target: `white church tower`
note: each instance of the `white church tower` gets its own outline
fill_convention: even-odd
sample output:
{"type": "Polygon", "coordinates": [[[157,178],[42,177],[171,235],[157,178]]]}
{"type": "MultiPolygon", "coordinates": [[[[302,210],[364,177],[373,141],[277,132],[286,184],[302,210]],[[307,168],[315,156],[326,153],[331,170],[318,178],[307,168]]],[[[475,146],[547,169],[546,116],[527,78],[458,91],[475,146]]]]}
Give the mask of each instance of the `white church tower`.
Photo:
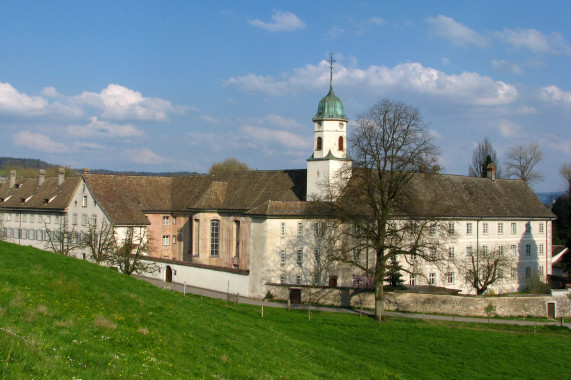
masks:
{"type": "Polygon", "coordinates": [[[351,159],[347,157],[347,125],[348,119],[344,112],[342,101],[334,93],[332,88],[333,52],[330,57],[330,91],[319,103],[317,113],[313,118],[314,128],[313,154],[307,161],[307,200],[334,200],[338,194],[338,190],[345,184],[350,175],[351,159]]]}

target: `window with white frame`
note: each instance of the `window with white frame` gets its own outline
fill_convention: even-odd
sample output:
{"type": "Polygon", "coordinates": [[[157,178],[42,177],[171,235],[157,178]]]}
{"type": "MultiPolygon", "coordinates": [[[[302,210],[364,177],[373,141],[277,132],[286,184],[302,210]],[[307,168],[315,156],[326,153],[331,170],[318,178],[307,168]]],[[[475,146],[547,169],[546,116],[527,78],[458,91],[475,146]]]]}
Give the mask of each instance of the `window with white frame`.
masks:
{"type": "Polygon", "coordinates": [[[525,233],[531,233],[531,222],[527,222],[525,225],[525,233]]]}
{"type": "Polygon", "coordinates": [[[448,259],[450,260],[454,260],[455,252],[455,248],[454,246],[450,246],[449,248],[448,246],[448,259]]]}
{"type": "Polygon", "coordinates": [[[429,250],[429,255],[431,259],[435,259],[437,254],[437,250],[436,247],[430,247],[429,250]]]}
{"type": "Polygon", "coordinates": [[[517,278],[517,269],[515,268],[511,268],[511,278],[513,279],[517,278]]]}
{"type": "Polygon", "coordinates": [[[78,217],[77,213],[73,213],[72,216],[72,225],[77,225],[78,223],[78,217]]]}
{"type": "Polygon", "coordinates": [[[531,276],[531,267],[527,266],[526,268],[525,266],[525,278],[530,278],[531,276]]]}
{"type": "Polygon", "coordinates": [[[301,285],[302,281],[302,279],[301,275],[296,275],[296,283],[297,285],[301,285]]]}
{"type": "Polygon", "coordinates": [[[286,234],[286,226],[285,222],[281,222],[280,225],[280,234],[281,236],[285,236],[286,234]]]}
{"type": "Polygon", "coordinates": [[[454,222],[449,222],[448,225],[448,232],[451,236],[452,235],[455,233],[455,226],[454,222]]]}
{"type": "Polygon", "coordinates": [[[429,232],[430,236],[436,236],[437,232],[437,224],[435,223],[431,223],[429,227],[429,232]]]}
{"type": "Polygon", "coordinates": [[[429,274],[428,283],[430,285],[435,285],[436,281],[436,273],[431,273],[429,274]]]}
{"type": "Polygon", "coordinates": [[[515,245],[511,245],[511,252],[512,256],[515,256],[513,257],[517,256],[517,246],[515,245]]]}
{"type": "Polygon", "coordinates": [[[83,196],[82,201],[82,207],[85,208],[87,207],[88,199],[88,197],[87,196],[83,196]]]}
{"type": "Polygon", "coordinates": [[[544,268],[543,266],[539,266],[539,275],[543,275],[544,273],[544,268]]]}
{"type": "Polygon", "coordinates": [[[162,238],[162,245],[164,246],[168,246],[170,242],[170,238],[169,235],[163,235],[162,238]]]}
{"type": "Polygon", "coordinates": [[[466,252],[467,256],[472,256],[473,254],[473,246],[469,245],[471,246],[466,246],[466,252]]]}
{"type": "Polygon", "coordinates": [[[176,240],[176,235],[172,235],[172,243],[173,245],[176,244],[177,238],[176,240]]]}
{"type": "Polygon", "coordinates": [[[466,234],[468,235],[472,235],[473,233],[473,226],[472,222],[467,222],[466,225],[466,234]]]}
{"type": "Polygon", "coordinates": [[[86,226],[88,223],[88,214],[84,213],[83,212],[81,222],[82,226],[86,226]]]}
{"type": "Polygon", "coordinates": [[[27,222],[27,215],[26,213],[22,213],[21,216],[21,221],[23,222],[27,222]]]}
{"type": "Polygon", "coordinates": [[[298,222],[297,225],[297,236],[299,237],[303,236],[303,226],[302,222],[298,222]]]}
{"type": "Polygon", "coordinates": [[[317,236],[319,234],[320,228],[320,223],[318,222],[316,222],[313,224],[314,228],[314,232],[317,236]]]}
{"type": "Polygon", "coordinates": [[[412,285],[416,285],[416,275],[412,274],[411,274],[409,278],[409,284],[412,285]]]}
{"type": "Polygon", "coordinates": [[[211,222],[210,245],[210,256],[219,256],[219,220],[212,220],[211,222]]]}
{"type": "Polygon", "coordinates": [[[502,222],[498,222],[497,227],[497,231],[498,235],[503,235],[504,233],[504,223],[502,222]]]}
{"type": "Polygon", "coordinates": [[[297,248],[297,254],[296,261],[298,265],[302,265],[303,259],[303,251],[300,247],[298,250],[297,248]]]}
{"type": "Polygon", "coordinates": [[[526,244],[525,247],[525,255],[527,256],[531,256],[531,244],[526,244]]]}
{"type": "Polygon", "coordinates": [[[447,284],[454,284],[454,273],[453,271],[449,271],[448,273],[447,271],[447,284]]]}
{"type": "Polygon", "coordinates": [[[286,283],[286,276],[284,275],[280,275],[280,284],[282,284],[282,285],[286,283]]]}
{"type": "Polygon", "coordinates": [[[165,227],[166,226],[170,225],[170,220],[169,216],[163,216],[162,219],[162,223],[165,227]]]}
{"type": "Polygon", "coordinates": [[[512,222],[511,225],[511,234],[513,235],[517,234],[517,224],[516,222],[512,222]]]}
{"type": "Polygon", "coordinates": [[[91,220],[90,222],[92,226],[96,226],[97,224],[97,216],[96,214],[92,214],[91,216],[91,220]]]}
{"type": "Polygon", "coordinates": [[[487,235],[489,232],[489,223],[487,222],[483,222],[482,225],[482,234],[487,235]]]}
{"type": "Polygon", "coordinates": [[[541,256],[545,255],[544,254],[544,244],[542,243],[541,242],[538,246],[538,254],[541,256]]]}
{"type": "Polygon", "coordinates": [[[482,250],[484,254],[488,254],[489,252],[489,246],[487,245],[482,245],[482,250]]]}
{"type": "Polygon", "coordinates": [[[313,275],[313,281],[315,285],[319,285],[320,283],[320,273],[318,272],[314,272],[313,275]]]}
{"type": "Polygon", "coordinates": [[[280,264],[285,264],[286,262],[286,254],[284,250],[283,250],[281,251],[280,252],[280,264]]]}
{"type": "Polygon", "coordinates": [[[544,234],[545,229],[544,228],[544,223],[542,222],[540,222],[538,226],[538,233],[540,234],[544,234]]]}
{"type": "Polygon", "coordinates": [[[318,266],[321,262],[320,250],[319,248],[315,248],[314,251],[314,256],[315,262],[318,266]]]}
{"type": "Polygon", "coordinates": [[[29,217],[29,221],[30,223],[34,223],[35,221],[35,214],[30,214],[29,217]]]}
{"type": "Polygon", "coordinates": [[[498,248],[498,252],[500,257],[504,256],[504,247],[503,245],[499,245],[498,248]]]}

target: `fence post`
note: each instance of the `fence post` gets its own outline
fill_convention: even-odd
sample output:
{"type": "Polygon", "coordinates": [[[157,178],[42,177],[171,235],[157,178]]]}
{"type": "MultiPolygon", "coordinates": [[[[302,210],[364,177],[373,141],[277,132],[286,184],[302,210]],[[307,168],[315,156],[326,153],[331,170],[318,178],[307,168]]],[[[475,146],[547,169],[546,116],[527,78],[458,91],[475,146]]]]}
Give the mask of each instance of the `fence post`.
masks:
{"type": "Polygon", "coordinates": [[[184,285],[183,290],[184,288],[183,293],[185,297],[186,295],[186,282],[185,280],[184,285]]]}
{"type": "Polygon", "coordinates": [[[291,301],[292,300],[288,299],[288,305],[287,303],[288,307],[287,305],[288,311],[290,311],[291,305],[291,301]]]}

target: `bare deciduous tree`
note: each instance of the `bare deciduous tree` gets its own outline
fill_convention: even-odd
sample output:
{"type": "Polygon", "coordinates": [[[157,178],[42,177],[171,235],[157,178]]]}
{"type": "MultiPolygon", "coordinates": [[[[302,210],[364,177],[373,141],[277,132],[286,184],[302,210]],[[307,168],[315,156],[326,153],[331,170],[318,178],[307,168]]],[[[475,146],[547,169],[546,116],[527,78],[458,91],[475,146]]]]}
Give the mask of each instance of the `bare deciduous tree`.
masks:
{"type": "Polygon", "coordinates": [[[501,176],[501,171],[499,162],[497,154],[490,141],[488,137],[485,137],[483,141],[479,143],[474,150],[473,155],[472,162],[469,168],[468,175],[472,177],[485,177],[486,173],[487,159],[488,155],[496,167],[496,175],[499,179],[501,176]]]}
{"type": "Polygon", "coordinates": [[[538,144],[534,143],[530,143],[512,147],[509,151],[506,158],[505,167],[508,177],[521,179],[529,185],[535,182],[543,180],[544,176],[539,172],[535,170],[536,165],[543,160],[543,154],[538,144]]]}
{"type": "Polygon", "coordinates": [[[117,266],[120,271],[128,275],[134,273],[138,274],[152,272],[157,269],[157,265],[152,261],[144,260],[151,250],[150,240],[145,227],[127,227],[123,237],[118,239],[116,236],[115,248],[108,261],[112,265],[117,266]]]}
{"type": "Polygon", "coordinates": [[[67,256],[70,256],[75,250],[83,248],[83,244],[81,234],[76,231],[74,227],[69,227],[67,214],[61,217],[61,221],[60,226],[55,229],[50,230],[45,223],[45,231],[46,235],[45,248],[50,251],[67,256]]]}
{"type": "Polygon", "coordinates": [[[212,175],[213,174],[218,174],[226,172],[241,171],[247,171],[251,169],[244,163],[234,158],[228,158],[221,162],[213,163],[210,168],[208,173],[212,175]]]}
{"type": "Polygon", "coordinates": [[[486,246],[481,246],[476,248],[475,252],[467,253],[465,257],[456,261],[456,265],[459,269],[459,273],[464,273],[466,282],[471,285],[478,295],[485,293],[491,285],[504,281],[511,275],[511,270],[516,264],[515,259],[504,252],[505,246],[498,246],[491,250],[486,246]]]}
{"type": "Polygon", "coordinates": [[[417,260],[423,259],[427,262],[437,262],[439,257],[430,253],[446,238],[435,232],[446,233],[447,228],[438,228],[440,222],[428,216],[418,201],[414,192],[410,191],[409,185],[416,173],[428,171],[437,161],[438,149],[432,142],[426,126],[418,109],[400,102],[384,100],[373,106],[361,116],[350,138],[351,155],[355,164],[350,180],[337,202],[330,203],[336,219],[341,223],[334,234],[336,241],[330,248],[331,259],[353,265],[375,280],[375,316],[380,322],[384,312],[384,298],[383,285],[386,274],[387,261],[396,255],[409,263],[409,271],[415,271],[417,260]],[[367,252],[371,263],[357,259],[355,252],[367,252]]]}
{"type": "Polygon", "coordinates": [[[87,233],[83,234],[83,246],[89,250],[90,257],[98,264],[107,262],[112,257],[113,253],[116,249],[116,243],[113,225],[104,222],[99,229],[96,225],[90,225],[87,233]]]}

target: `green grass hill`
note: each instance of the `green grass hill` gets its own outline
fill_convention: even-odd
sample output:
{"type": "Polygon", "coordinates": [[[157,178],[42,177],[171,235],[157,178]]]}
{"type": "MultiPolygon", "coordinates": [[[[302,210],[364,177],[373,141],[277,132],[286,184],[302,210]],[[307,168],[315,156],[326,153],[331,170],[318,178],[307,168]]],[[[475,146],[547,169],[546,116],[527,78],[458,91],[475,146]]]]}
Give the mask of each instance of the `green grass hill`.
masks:
{"type": "Polygon", "coordinates": [[[311,378],[375,379],[444,378],[570,378],[568,355],[571,344],[571,334],[567,328],[538,327],[536,335],[529,327],[489,327],[485,324],[469,325],[398,319],[391,319],[380,327],[370,318],[341,313],[313,312],[310,321],[304,311],[265,308],[262,319],[259,307],[239,304],[226,305],[223,301],[173,293],[94,264],[26,247],[0,242],[0,379],[107,379],[270,378],[300,379],[311,378]]]}

